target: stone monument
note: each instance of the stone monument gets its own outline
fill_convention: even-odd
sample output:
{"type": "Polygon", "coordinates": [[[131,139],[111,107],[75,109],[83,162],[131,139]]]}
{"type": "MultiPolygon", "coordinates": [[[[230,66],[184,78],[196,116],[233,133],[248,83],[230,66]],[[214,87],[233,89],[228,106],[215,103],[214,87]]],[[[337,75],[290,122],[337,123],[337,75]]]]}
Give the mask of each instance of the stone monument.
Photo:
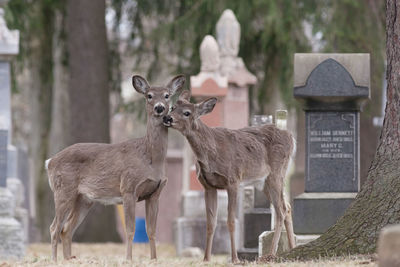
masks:
{"type": "MultiPolygon", "coordinates": [[[[13,183],[8,183],[7,179],[8,153],[8,147],[10,144],[11,119],[10,104],[10,93],[11,89],[10,78],[10,61],[12,57],[18,53],[19,35],[18,31],[10,31],[7,27],[4,18],[4,11],[0,6],[0,97],[0,185],[0,258],[21,258],[24,254],[24,233],[20,223],[14,218],[16,207],[16,198],[11,191],[18,191],[17,186],[13,183]],[[11,190],[6,186],[10,184],[11,190]]],[[[3,5],[7,2],[1,2],[0,4],[3,5]]]]}
{"type": "Polygon", "coordinates": [[[305,192],[294,199],[294,210],[293,217],[295,234],[312,235],[321,234],[336,222],[354,199],[360,187],[359,166],[360,157],[359,152],[359,114],[363,104],[369,97],[370,75],[369,54],[295,54],[294,67],[294,97],[302,103],[306,118],[305,192]]]}
{"type": "MultiPolygon", "coordinates": [[[[211,34],[206,36],[200,46],[201,72],[197,75],[190,77],[192,96],[197,102],[209,97],[217,97],[218,101],[212,113],[206,115],[201,118],[203,122],[209,126],[221,126],[236,129],[248,126],[249,109],[248,98],[248,85],[256,83],[256,77],[248,72],[241,58],[237,57],[240,38],[240,26],[231,10],[225,10],[217,24],[217,42],[211,34]]],[[[204,249],[206,233],[206,220],[204,198],[204,191],[197,179],[189,145],[186,143],[184,148],[183,179],[182,216],[175,221],[175,242],[178,256],[186,247],[200,247],[204,249]]],[[[227,192],[218,190],[218,220],[213,243],[213,253],[230,253],[230,240],[226,222],[227,214],[227,192]]],[[[236,235],[238,240],[240,227],[236,227],[236,235]]]]}

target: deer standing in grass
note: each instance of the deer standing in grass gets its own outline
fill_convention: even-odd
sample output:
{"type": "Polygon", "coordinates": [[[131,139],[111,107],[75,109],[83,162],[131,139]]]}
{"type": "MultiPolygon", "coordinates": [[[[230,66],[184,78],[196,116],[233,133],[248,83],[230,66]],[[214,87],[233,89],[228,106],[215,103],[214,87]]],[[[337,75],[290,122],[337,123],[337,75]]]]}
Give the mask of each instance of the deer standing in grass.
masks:
{"type": "Polygon", "coordinates": [[[265,178],[264,192],[275,208],[275,229],[270,254],[275,257],[283,224],[285,223],[290,249],[295,245],[290,204],[284,198],[284,180],[290,158],[294,152],[294,139],[288,131],[280,129],[273,125],[268,125],[257,127],[248,127],[237,130],[232,130],[224,128],[209,128],[198,118],[212,111],[217,101],[217,98],[210,98],[198,104],[189,103],[190,91],[184,91],[170,113],[164,117],[164,125],[176,129],[186,137],[196,157],[196,170],[198,178],[205,190],[205,197],[207,224],[206,246],[204,260],[210,261],[212,244],[217,218],[217,189],[226,189],[228,194],[228,229],[230,233],[232,262],[238,262],[234,236],[235,226],[235,213],[237,205],[237,193],[239,183],[244,180],[265,178]]]}
{"type": "Polygon", "coordinates": [[[133,87],[146,98],[147,123],[146,136],[116,144],[84,143],[75,144],[63,150],[50,159],[46,161],[50,187],[54,193],[55,211],[55,216],[50,228],[52,252],[52,260],[57,261],[57,245],[60,237],[63,245],[64,259],[69,259],[71,255],[71,248],[72,236],[89,211],[95,201],[104,204],[123,204],[125,216],[126,234],[126,260],[132,260],[132,242],[135,230],[135,205],[137,201],[145,200],[146,220],[146,228],[149,239],[152,259],[156,258],[155,236],[159,195],[167,181],[164,171],[164,167],[167,149],[167,129],[163,124],[163,116],[167,115],[171,96],[181,90],[185,80],[183,75],[174,77],[166,87],[151,87],[143,77],[137,75],[132,77],[133,87]]]}

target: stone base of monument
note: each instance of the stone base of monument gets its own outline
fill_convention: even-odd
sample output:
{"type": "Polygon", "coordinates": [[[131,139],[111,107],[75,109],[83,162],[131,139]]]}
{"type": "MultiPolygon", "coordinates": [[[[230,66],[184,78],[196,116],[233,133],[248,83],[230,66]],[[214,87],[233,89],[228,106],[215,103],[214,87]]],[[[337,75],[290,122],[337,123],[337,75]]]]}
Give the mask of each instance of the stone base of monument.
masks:
{"type": "MultiPolygon", "coordinates": [[[[259,237],[258,256],[260,257],[269,255],[272,244],[273,234],[274,236],[274,231],[264,231],[259,237]]],[[[290,250],[288,239],[286,231],[282,231],[281,234],[278,244],[277,254],[279,255],[281,253],[286,252],[290,250]]],[[[295,235],[295,241],[297,245],[297,239],[295,235]]]]}
{"type": "Polygon", "coordinates": [[[356,193],[330,193],[332,192],[327,193],[303,193],[294,199],[293,217],[294,231],[297,234],[322,234],[330,227],[336,223],[337,219],[343,215],[345,211],[356,197],[356,193]]]}
{"type": "Polygon", "coordinates": [[[24,237],[24,233],[22,229],[21,224],[13,217],[15,208],[15,201],[11,192],[6,188],[0,187],[0,248],[0,259],[18,259],[23,257],[25,252],[24,237]]]}
{"type": "MultiPolygon", "coordinates": [[[[181,256],[185,248],[192,247],[198,247],[204,250],[206,242],[206,218],[193,218],[181,217],[176,220],[174,226],[174,232],[176,251],[178,256],[181,256]]],[[[226,219],[218,219],[213,241],[212,252],[214,254],[226,254],[230,253],[230,248],[231,248],[229,231],[228,231],[226,219]]],[[[238,243],[239,237],[239,232],[237,229],[235,233],[236,239],[236,243],[238,243]]],[[[236,219],[236,225],[238,225],[238,221],[236,219]]]]}

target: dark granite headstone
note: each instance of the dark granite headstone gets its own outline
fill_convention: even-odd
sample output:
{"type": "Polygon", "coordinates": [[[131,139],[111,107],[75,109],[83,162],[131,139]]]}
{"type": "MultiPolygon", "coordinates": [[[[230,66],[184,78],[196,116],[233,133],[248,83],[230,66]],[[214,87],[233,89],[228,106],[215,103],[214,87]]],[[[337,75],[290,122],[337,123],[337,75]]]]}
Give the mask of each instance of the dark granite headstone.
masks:
{"type": "Polygon", "coordinates": [[[365,54],[295,54],[295,78],[294,97],[303,103],[306,116],[305,192],[294,199],[294,209],[293,214],[294,230],[296,234],[321,234],[337,221],[351,203],[359,189],[359,113],[363,103],[369,98],[369,55],[365,54]],[[357,76],[353,77],[347,68],[351,70],[357,76]],[[361,84],[356,84],[355,80],[361,81],[361,84]]]}

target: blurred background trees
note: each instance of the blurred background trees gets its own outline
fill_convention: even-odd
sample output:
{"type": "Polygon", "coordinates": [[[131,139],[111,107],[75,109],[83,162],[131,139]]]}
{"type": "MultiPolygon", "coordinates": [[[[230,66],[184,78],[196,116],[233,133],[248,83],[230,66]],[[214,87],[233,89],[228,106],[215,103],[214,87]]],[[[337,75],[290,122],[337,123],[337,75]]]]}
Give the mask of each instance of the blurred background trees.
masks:
{"type": "MultiPolygon", "coordinates": [[[[78,142],[110,142],[110,119],[116,111],[133,112],[139,119],[144,102],[133,95],[130,80],[132,73],[143,74],[152,83],[162,82],[177,72],[192,75],[197,74],[200,68],[199,45],[206,34],[215,34],[214,26],[223,11],[228,8],[233,10],[241,26],[240,55],[251,72],[257,76],[259,82],[250,89],[251,114],[273,114],[276,108],[286,108],[296,114],[297,107],[292,95],[293,53],[298,52],[371,53],[371,99],[361,117],[361,155],[365,155],[361,164],[361,176],[362,182],[375,152],[376,142],[380,128],[373,126],[372,118],[382,116],[382,101],[385,59],[385,20],[384,1],[364,0],[296,0],[248,0],[180,0],[100,0],[96,1],[58,0],[41,0],[35,1],[11,0],[6,9],[8,28],[21,30],[21,51],[13,68],[14,142],[27,147],[32,160],[31,169],[34,174],[38,192],[36,214],[39,231],[38,238],[44,240],[48,239],[48,228],[53,216],[52,194],[49,187],[43,164],[44,160],[69,145],[78,142]]],[[[83,241],[110,241],[118,239],[114,226],[115,222],[114,209],[100,207],[89,215],[87,220],[101,220],[103,232],[91,227],[77,233],[76,239],[83,241]]],[[[304,126],[302,112],[297,112],[295,129],[300,134],[304,126]]]]}

